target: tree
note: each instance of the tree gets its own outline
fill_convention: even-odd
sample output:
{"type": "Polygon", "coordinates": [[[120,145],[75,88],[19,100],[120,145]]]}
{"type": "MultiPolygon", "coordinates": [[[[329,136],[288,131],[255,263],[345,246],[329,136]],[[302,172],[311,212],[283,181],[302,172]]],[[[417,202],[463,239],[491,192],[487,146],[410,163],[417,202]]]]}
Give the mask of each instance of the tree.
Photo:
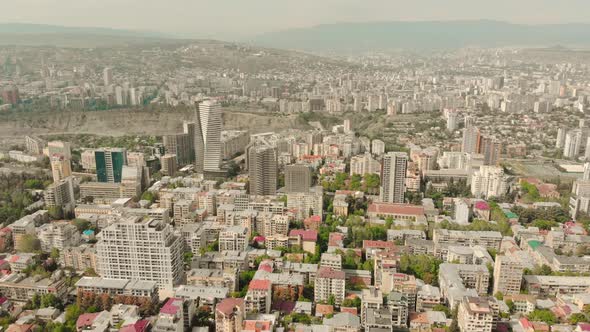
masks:
{"type": "Polygon", "coordinates": [[[452,314],[448,306],[442,305],[443,304],[438,304],[433,307],[433,311],[439,311],[445,313],[445,314],[448,318],[452,314]]]}
{"type": "Polygon", "coordinates": [[[91,222],[85,219],[77,218],[75,218],[72,222],[73,225],[77,228],[79,232],[82,232],[86,230],[91,229],[91,222]]]}
{"type": "Polygon", "coordinates": [[[494,297],[498,300],[503,300],[504,296],[502,292],[498,291],[498,292],[494,294],[494,297]]]}
{"type": "Polygon", "coordinates": [[[41,249],[41,245],[40,241],[35,235],[29,234],[24,234],[21,238],[18,246],[17,249],[19,252],[27,253],[31,253],[39,251],[41,249]]]}
{"type": "Polygon", "coordinates": [[[61,206],[54,206],[48,208],[48,213],[50,217],[54,220],[59,220],[64,218],[64,214],[63,210],[61,206]]]}
{"type": "Polygon", "coordinates": [[[334,294],[330,294],[327,301],[327,304],[331,305],[335,305],[336,303],[334,294]]]}
{"type": "Polygon", "coordinates": [[[579,323],[584,322],[588,322],[588,320],[587,316],[583,313],[575,313],[571,315],[568,320],[569,324],[573,325],[577,325],[579,323]]]}
{"type": "Polygon", "coordinates": [[[515,305],[512,299],[510,299],[505,302],[507,306],[509,309],[510,313],[514,313],[515,311],[515,305]]]}
{"type": "Polygon", "coordinates": [[[77,304],[72,304],[67,307],[65,313],[65,318],[68,323],[73,322],[75,326],[75,323],[82,312],[80,308],[77,304]]]}
{"type": "Polygon", "coordinates": [[[54,260],[56,261],[59,260],[60,257],[60,253],[58,248],[52,248],[51,250],[50,257],[54,260]]]}
{"type": "Polygon", "coordinates": [[[40,301],[40,308],[45,308],[52,307],[60,309],[60,310],[63,309],[63,304],[61,300],[62,299],[57,298],[53,293],[49,293],[41,296],[40,301]]]}
{"type": "Polygon", "coordinates": [[[147,191],[142,194],[141,199],[144,200],[151,202],[149,203],[153,203],[155,202],[157,198],[157,194],[151,191],[147,191]]]}
{"type": "Polygon", "coordinates": [[[553,312],[549,310],[545,309],[536,309],[528,315],[528,318],[532,321],[539,321],[544,322],[550,325],[557,323],[557,318],[553,312]]]}

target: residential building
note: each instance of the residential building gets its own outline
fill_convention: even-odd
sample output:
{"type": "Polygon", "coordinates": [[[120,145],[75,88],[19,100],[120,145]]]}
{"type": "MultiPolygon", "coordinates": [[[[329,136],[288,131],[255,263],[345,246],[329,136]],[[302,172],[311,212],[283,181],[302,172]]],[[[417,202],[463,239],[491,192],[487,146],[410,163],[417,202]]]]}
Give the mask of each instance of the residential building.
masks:
{"type": "Polygon", "coordinates": [[[304,193],[309,191],[311,187],[311,171],[310,167],[304,164],[293,164],[285,166],[285,192],[289,193],[293,193],[302,192],[304,193]]]}
{"type": "Polygon", "coordinates": [[[184,275],[182,258],[183,250],[183,243],[181,238],[173,233],[170,225],[156,219],[132,217],[111,225],[104,229],[98,234],[97,253],[99,260],[99,274],[105,278],[134,279],[157,282],[160,289],[165,290],[170,290],[184,280],[184,275]]]}
{"type": "Polygon", "coordinates": [[[276,148],[268,145],[255,145],[247,148],[247,163],[249,175],[249,191],[251,195],[259,195],[261,196],[272,195],[276,194],[278,174],[278,167],[277,152],[276,148]]]}
{"type": "Polygon", "coordinates": [[[522,280],[524,269],[520,261],[513,256],[497,255],[494,267],[494,278],[493,295],[499,292],[505,295],[511,295],[520,294],[522,280]]]}
{"type": "Polygon", "coordinates": [[[328,267],[322,267],[317,270],[314,286],[314,302],[327,302],[332,296],[336,304],[340,305],[344,299],[345,293],[345,272],[328,267]]]}
{"type": "Polygon", "coordinates": [[[485,298],[471,297],[464,297],[460,303],[457,317],[459,328],[461,332],[491,332],[493,328],[494,315],[488,300],[485,298]]]}
{"type": "Polygon", "coordinates": [[[407,154],[403,152],[390,152],[384,156],[381,175],[381,192],[380,197],[382,202],[397,203],[404,203],[405,191],[406,190],[405,186],[408,158],[407,154]]]}

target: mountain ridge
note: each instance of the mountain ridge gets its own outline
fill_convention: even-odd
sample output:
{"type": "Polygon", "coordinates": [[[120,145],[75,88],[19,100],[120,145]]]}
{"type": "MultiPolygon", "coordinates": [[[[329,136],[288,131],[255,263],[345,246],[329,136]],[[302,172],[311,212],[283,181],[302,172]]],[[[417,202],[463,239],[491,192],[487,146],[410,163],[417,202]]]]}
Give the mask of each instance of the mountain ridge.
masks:
{"type": "Polygon", "coordinates": [[[490,47],[515,46],[528,46],[545,47],[555,45],[590,47],[590,24],[580,23],[528,25],[489,20],[459,20],[457,21],[390,21],[322,24],[307,28],[289,29],[261,34],[254,37],[251,42],[262,46],[303,50],[308,51],[353,51],[407,49],[436,49],[457,48],[473,46],[490,47]]]}

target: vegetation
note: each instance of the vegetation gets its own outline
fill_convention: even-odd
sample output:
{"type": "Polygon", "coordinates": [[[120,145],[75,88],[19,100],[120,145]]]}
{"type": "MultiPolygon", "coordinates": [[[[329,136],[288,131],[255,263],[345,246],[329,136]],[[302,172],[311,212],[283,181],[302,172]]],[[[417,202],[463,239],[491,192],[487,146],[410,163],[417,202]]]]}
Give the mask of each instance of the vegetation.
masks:
{"type": "Polygon", "coordinates": [[[538,321],[543,322],[547,324],[552,325],[558,322],[557,318],[553,312],[549,310],[545,309],[536,309],[528,315],[528,318],[532,321],[538,321]]]}
{"type": "Polygon", "coordinates": [[[37,252],[41,250],[41,243],[39,239],[34,235],[30,234],[24,234],[21,238],[18,247],[16,248],[19,252],[30,253],[37,252]]]}
{"type": "Polygon", "coordinates": [[[35,201],[29,189],[42,189],[42,184],[49,179],[48,175],[40,171],[34,174],[24,173],[4,173],[0,174],[0,223],[6,225],[10,224],[19,219],[27,214],[26,208],[35,201]]]}
{"type": "Polygon", "coordinates": [[[400,260],[400,271],[404,273],[413,275],[423,280],[426,284],[437,285],[438,281],[438,275],[439,267],[442,261],[433,257],[426,255],[417,255],[403,254],[400,260]]]}

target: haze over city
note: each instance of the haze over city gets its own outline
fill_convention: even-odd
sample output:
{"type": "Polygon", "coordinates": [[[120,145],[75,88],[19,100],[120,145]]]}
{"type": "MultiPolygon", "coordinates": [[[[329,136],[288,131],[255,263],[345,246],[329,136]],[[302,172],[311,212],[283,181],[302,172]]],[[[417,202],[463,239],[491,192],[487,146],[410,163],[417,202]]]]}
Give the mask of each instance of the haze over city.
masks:
{"type": "Polygon", "coordinates": [[[156,31],[182,37],[199,38],[216,38],[230,41],[247,39],[261,33],[287,29],[309,27],[320,24],[351,22],[404,21],[494,20],[525,24],[590,23],[590,2],[583,0],[553,1],[547,0],[508,0],[486,1],[452,0],[419,0],[413,1],[391,0],[320,0],[283,1],[269,0],[242,1],[238,0],[200,0],[196,1],[182,0],[160,1],[125,0],[82,1],[66,0],[21,0],[10,3],[9,10],[0,11],[0,22],[47,24],[80,27],[96,27],[156,31]]]}

